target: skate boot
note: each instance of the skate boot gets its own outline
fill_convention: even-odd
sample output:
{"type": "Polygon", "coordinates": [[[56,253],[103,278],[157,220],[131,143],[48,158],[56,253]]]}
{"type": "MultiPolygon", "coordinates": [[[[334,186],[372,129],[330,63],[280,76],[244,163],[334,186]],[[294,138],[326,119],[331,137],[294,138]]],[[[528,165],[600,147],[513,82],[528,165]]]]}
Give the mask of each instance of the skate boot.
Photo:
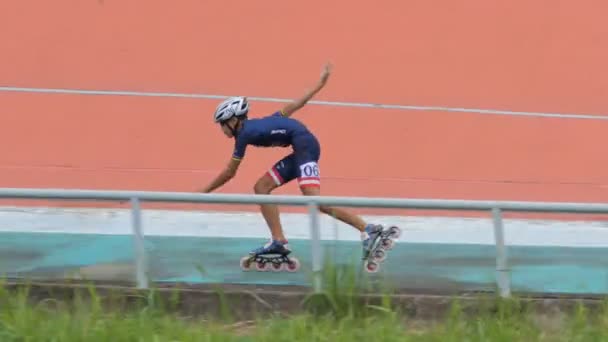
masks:
{"type": "Polygon", "coordinates": [[[382,225],[376,225],[368,224],[365,229],[365,231],[362,235],[363,255],[364,266],[368,272],[374,273],[378,271],[381,263],[386,259],[388,250],[392,249],[396,239],[398,239],[401,233],[400,227],[392,226],[388,229],[384,229],[382,225]]]}
{"type": "Polygon", "coordinates": [[[381,225],[368,224],[365,228],[365,230],[362,234],[363,255],[362,259],[364,260],[368,258],[371,252],[374,248],[376,244],[378,238],[381,235],[383,228],[381,225]]]}
{"type": "Polygon", "coordinates": [[[271,240],[270,242],[258,248],[253,249],[248,256],[241,258],[241,268],[245,271],[250,270],[252,263],[255,263],[255,267],[257,271],[267,271],[271,270],[277,272],[285,270],[289,272],[294,272],[298,270],[300,266],[299,261],[295,258],[289,258],[288,256],[291,252],[286,242],[282,242],[278,240],[271,240]]]}

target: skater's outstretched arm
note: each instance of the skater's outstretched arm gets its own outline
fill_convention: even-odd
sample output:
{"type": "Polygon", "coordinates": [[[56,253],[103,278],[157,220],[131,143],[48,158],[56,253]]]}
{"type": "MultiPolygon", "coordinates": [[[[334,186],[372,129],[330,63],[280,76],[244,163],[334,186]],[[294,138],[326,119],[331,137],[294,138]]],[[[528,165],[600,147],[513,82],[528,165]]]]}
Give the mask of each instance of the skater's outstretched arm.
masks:
{"type": "Polygon", "coordinates": [[[225,184],[235,176],[237,171],[240,164],[240,160],[232,158],[223,171],[206,187],[200,190],[200,192],[207,193],[211,192],[225,184]]]}
{"type": "Polygon", "coordinates": [[[286,117],[290,116],[305,105],[308,101],[322,89],[325,85],[330,75],[332,67],[330,63],[327,63],[322,71],[320,79],[313,89],[311,89],[304,94],[301,98],[285,106],[281,111],[282,115],[286,117]]]}

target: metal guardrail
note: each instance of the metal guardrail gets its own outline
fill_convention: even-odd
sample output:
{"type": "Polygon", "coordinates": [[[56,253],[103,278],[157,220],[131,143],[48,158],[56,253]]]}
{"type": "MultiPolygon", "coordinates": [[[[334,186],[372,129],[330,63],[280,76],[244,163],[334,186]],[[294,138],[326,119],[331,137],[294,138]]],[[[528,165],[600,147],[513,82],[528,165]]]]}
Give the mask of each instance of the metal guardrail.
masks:
{"type": "Polygon", "coordinates": [[[487,211],[492,213],[496,248],[496,282],[501,296],[507,297],[511,294],[508,261],[504,240],[502,211],[525,212],[588,213],[599,214],[608,214],[608,204],[558,203],[534,202],[453,200],[410,199],[321,196],[264,195],[250,194],[206,194],[175,192],[130,191],[67,190],[63,189],[46,189],[0,188],[0,198],[27,199],[130,201],[132,209],[132,221],[134,241],[137,287],[147,289],[146,264],[141,216],[140,201],[157,202],[179,202],[217,204],[275,204],[295,206],[308,206],[310,218],[312,262],[312,269],[315,274],[313,288],[318,292],[321,287],[320,273],[322,266],[318,209],[319,205],[350,207],[362,207],[439,210],[487,211]]]}

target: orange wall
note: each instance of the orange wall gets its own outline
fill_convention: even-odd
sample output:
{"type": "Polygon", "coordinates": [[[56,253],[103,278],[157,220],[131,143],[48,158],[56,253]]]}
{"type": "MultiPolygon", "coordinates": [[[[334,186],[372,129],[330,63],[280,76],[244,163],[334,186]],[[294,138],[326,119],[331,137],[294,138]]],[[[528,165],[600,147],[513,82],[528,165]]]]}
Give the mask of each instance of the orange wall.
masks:
{"type": "MultiPolygon", "coordinates": [[[[333,61],[336,71],[318,99],[326,100],[590,114],[608,114],[608,70],[603,66],[608,56],[608,27],[603,23],[608,3],[601,1],[511,1],[499,4],[480,0],[450,1],[381,1],[372,6],[367,2],[313,0],[300,4],[271,0],[262,2],[181,0],[177,1],[58,0],[47,2],[25,0],[0,2],[0,39],[3,43],[0,82],[6,86],[158,91],[295,98],[315,82],[325,59],[333,61]]],[[[341,195],[525,200],[608,201],[607,121],[371,109],[318,106],[308,106],[297,115],[317,133],[323,145],[321,166],[323,193],[341,195]]],[[[137,97],[0,93],[4,122],[0,127],[0,187],[46,187],[191,191],[211,180],[230,157],[231,145],[210,122],[215,100],[137,97]]],[[[254,180],[288,150],[250,150],[238,177],[221,191],[250,193],[254,180]]],[[[270,114],[277,104],[253,102],[252,116],[270,114]]],[[[280,193],[297,193],[295,184],[280,193]]]]}

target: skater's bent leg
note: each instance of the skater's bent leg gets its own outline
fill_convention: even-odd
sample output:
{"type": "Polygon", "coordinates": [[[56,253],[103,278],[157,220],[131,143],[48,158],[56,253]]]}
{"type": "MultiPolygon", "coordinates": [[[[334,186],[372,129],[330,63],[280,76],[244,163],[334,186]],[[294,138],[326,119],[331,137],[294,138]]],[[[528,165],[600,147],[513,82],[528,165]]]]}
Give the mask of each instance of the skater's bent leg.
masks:
{"type": "MultiPolygon", "coordinates": [[[[320,211],[354,227],[363,233],[365,231],[366,223],[361,217],[343,209],[336,208],[327,206],[319,206],[320,211]]],[[[307,186],[305,187],[301,187],[301,190],[304,195],[311,196],[320,196],[320,188],[317,186],[307,186]]]]}
{"type": "MultiPolygon", "coordinates": [[[[274,204],[261,204],[260,206],[261,212],[271,232],[272,237],[274,240],[285,241],[286,239],[284,235],[280,221],[278,206],[274,204]]],[[[271,176],[267,173],[257,181],[254,187],[254,192],[257,194],[270,194],[273,190],[279,186],[271,176]]]]}

